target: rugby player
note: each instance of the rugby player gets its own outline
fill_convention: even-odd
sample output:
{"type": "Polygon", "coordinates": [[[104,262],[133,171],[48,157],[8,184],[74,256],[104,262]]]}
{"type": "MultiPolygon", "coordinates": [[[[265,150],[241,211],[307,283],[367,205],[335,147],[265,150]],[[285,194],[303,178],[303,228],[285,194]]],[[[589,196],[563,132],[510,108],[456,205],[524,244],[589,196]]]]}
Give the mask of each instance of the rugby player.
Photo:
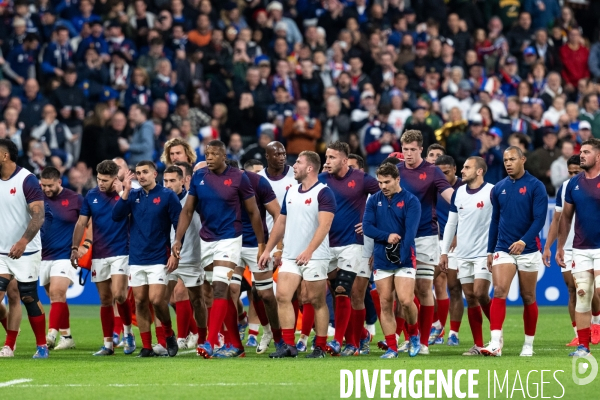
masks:
{"type": "MultiPolygon", "coordinates": [[[[118,179],[119,167],[114,161],[106,160],[99,163],[96,168],[98,186],[90,190],[85,196],[73,234],[71,249],[71,263],[73,267],[77,267],[77,261],[80,257],[79,248],[84,231],[91,219],[93,238],[95,242],[93,250],[91,272],[92,280],[96,285],[100,299],[100,313],[104,344],[94,355],[99,356],[109,356],[114,354],[113,334],[115,330],[113,305],[115,301],[123,324],[124,334],[124,343],[123,350],[126,355],[132,354],[136,348],[135,339],[132,330],[132,315],[127,296],[129,269],[129,244],[128,221],[114,221],[111,216],[113,208],[120,198],[119,194],[123,189],[123,183],[118,179]]],[[[131,175],[127,169],[125,176],[131,175]]]]}
{"type": "Polygon", "coordinates": [[[518,273],[520,293],[524,306],[523,318],[524,322],[525,340],[520,356],[529,357],[533,355],[533,344],[538,316],[538,309],[536,301],[536,288],[539,269],[542,263],[540,249],[539,234],[545,223],[548,206],[546,190],[543,183],[524,170],[524,166],[526,159],[520,147],[510,146],[504,152],[504,165],[508,176],[494,186],[491,196],[493,211],[488,240],[488,267],[493,273],[494,297],[490,311],[491,342],[487,346],[481,349],[481,353],[487,356],[501,356],[503,347],[502,328],[506,314],[506,299],[513,279],[518,273]]]}
{"type": "Polygon", "coordinates": [[[447,221],[443,235],[440,262],[440,269],[448,274],[451,261],[450,250],[455,237],[457,238],[454,254],[454,261],[457,265],[458,273],[454,272],[454,279],[459,278],[467,301],[468,309],[468,317],[474,341],[474,346],[462,355],[468,356],[481,354],[480,351],[483,346],[482,319],[482,308],[488,319],[491,300],[488,293],[491,282],[492,275],[487,266],[487,251],[489,228],[491,222],[492,210],[490,195],[493,185],[483,181],[488,166],[482,157],[470,157],[465,162],[462,171],[462,180],[466,185],[456,187],[451,202],[447,221]]]}
{"type": "Polygon", "coordinates": [[[269,354],[270,358],[296,357],[298,352],[295,343],[295,316],[292,299],[302,280],[306,283],[306,297],[312,305],[315,313],[315,327],[316,337],[314,349],[306,358],[323,358],[325,354],[329,314],[326,302],[327,272],[330,256],[328,235],[336,209],[335,197],[331,189],[318,181],[318,176],[321,165],[319,155],[310,151],[302,151],[298,157],[294,167],[294,177],[301,184],[289,188],[283,200],[280,217],[276,220],[266,247],[262,253],[259,262],[259,268],[266,269],[271,258],[270,253],[283,238],[282,264],[279,270],[277,292],[278,313],[283,335],[283,342],[278,344],[276,352],[269,354]]]}
{"type": "MultiPolygon", "coordinates": [[[[37,350],[33,357],[37,359],[48,358],[49,354],[45,334],[45,313],[38,296],[37,281],[40,272],[41,254],[41,243],[40,230],[44,222],[46,212],[43,195],[38,179],[28,171],[16,165],[18,150],[17,146],[9,139],[0,139],[0,201],[2,208],[0,215],[0,224],[3,228],[3,232],[0,236],[0,299],[3,299],[11,280],[15,279],[21,300],[26,308],[31,327],[35,336],[37,350]]],[[[18,326],[16,330],[8,330],[5,345],[0,354],[3,357],[12,357],[18,331],[18,326]]]]}
{"type": "Polygon", "coordinates": [[[378,183],[381,191],[370,197],[367,203],[363,219],[363,228],[365,235],[374,239],[373,263],[374,277],[381,305],[381,324],[388,350],[380,358],[398,358],[398,349],[396,335],[396,322],[394,312],[394,291],[398,302],[402,308],[402,314],[407,323],[410,339],[409,356],[414,357],[420,352],[421,346],[417,321],[417,309],[414,301],[415,279],[417,263],[415,252],[415,238],[419,225],[421,207],[418,198],[400,187],[400,177],[397,167],[389,163],[384,163],[376,171],[378,183]]]}
{"type": "Polygon", "coordinates": [[[141,186],[139,189],[131,189],[131,174],[127,175],[123,182],[123,191],[112,211],[112,219],[117,222],[128,221],[130,246],[129,257],[130,278],[129,283],[132,288],[136,304],[136,318],[143,346],[138,357],[153,357],[151,323],[149,304],[153,306],[156,316],[161,323],[165,333],[168,356],[174,357],[178,350],[177,340],[172,329],[171,320],[168,304],[165,298],[166,288],[168,281],[167,273],[172,273],[178,266],[178,258],[167,258],[170,251],[170,240],[171,225],[176,229],[181,209],[181,205],[177,196],[174,192],[156,183],[157,169],[152,161],[139,161],[136,166],[136,176],[141,186]]]}

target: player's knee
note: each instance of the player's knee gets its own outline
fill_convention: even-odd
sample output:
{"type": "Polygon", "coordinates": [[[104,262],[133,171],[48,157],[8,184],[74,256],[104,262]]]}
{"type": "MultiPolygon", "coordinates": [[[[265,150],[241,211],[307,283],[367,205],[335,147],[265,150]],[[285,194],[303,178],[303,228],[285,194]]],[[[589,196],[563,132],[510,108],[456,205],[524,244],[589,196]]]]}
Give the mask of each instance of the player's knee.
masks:
{"type": "Polygon", "coordinates": [[[342,295],[349,296],[351,292],[354,281],[356,277],[356,273],[354,272],[343,270],[338,271],[334,286],[333,285],[335,295],[338,296],[342,295]]]}
{"type": "Polygon", "coordinates": [[[476,296],[475,292],[470,292],[472,293],[465,293],[465,299],[468,306],[469,307],[475,307],[477,304],[478,297],[476,296]]]}
{"type": "Polygon", "coordinates": [[[536,301],[536,297],[535,294],[536,293],[520,291],[522,292],[520,294],[524,305],[528,305],[532,304],[536,301]]]}
{"type": "Polygon", "coordinates": [[[37,289],[37,282],[18,282],[18,288],[20,295],[21,300],[26,308],[27,312],[30,317],[40,316],[43,315],[43,310],[40,305],[39,300],[37,289]]]}
{"type": "Polygon", "coordinates": [[[49,298],[52,303],[57,302],[66,302],[66,292],[58,290],[51,290],[49,293],[49,298]]]}
{"type": "Polygon", "coordinates": [[[276,299],[277,303],[283,304],[290,303],[292,300],[292,296],[286,293],[283,293],[283,291],[279,290],[276,293],[276,299]]]}
{"type": "Polygon", "coordinates": [[[592,279],[592,275],[588,272],[580,272],[574,274],[576,290],[576,304],[575,309],[577,312],[584,313],[591,311],[592,307],[592,301],[594,289],[594,282],[592,279]]]}
{"type": "Polygon", "coordinates": [[[500,286],[494,286],[494,297],[496,298],[505,299],[507,296],[508,292],[504,287],[500,286]]]}

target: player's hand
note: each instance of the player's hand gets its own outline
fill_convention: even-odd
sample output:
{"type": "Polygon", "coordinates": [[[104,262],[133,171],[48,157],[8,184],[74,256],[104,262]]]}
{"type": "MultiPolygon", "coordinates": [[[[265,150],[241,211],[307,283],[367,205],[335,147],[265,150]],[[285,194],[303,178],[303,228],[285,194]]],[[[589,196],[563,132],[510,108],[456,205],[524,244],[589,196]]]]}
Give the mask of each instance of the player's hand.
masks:
{"type": "Polygon", "coordinates": [[[277,251],[273,254],[274,262],[274,266],[273,264],[274,269],[279,267],[282,263],[282,251],[277,251]]]}
{"type": "Polygon", "coordinates": [[[9,258],[14,259],[19,259],[22,255],[26,249],[27,243],[24,239],[21,239],[13,245],[10,250],[8,254],[9,258]]]}
{"type": "Polygon", "coordinates": [[[122,183],[119,179],[115,179],[113,182],[112,189],[114,192],[119,193],[124,190],[123,185],[123,181],[122,183]]]}
{"type": "Polygon", "coordinates": [[[84,256],[89,250],[90,249],[83,246],[79,246],[79,248],[77,252],[78,256],[77,258],[80,258],[84,256]]]}
{"type": "Polygon", "coordinates": [[[72,249],[70,258],[71,264],[73,268],[77,268],[78,267],[79,251],[76,249],[72,249]]]}
{"type": "Polygon", "coordinates": [[[550,248],[546,247],[545,246],[542,256],[544,265],[547,267],[550,267],[551,261],[551,256],[552,254],[550,248]]]}
{"type": "Polygon", "coordinates": [[[487,257],[487,269],[491,272],[492,272],[493,254],[489,254],[487,257]]]}
{"type": "Polygon", "coordinates": [[[309,250],[304,250],[296,259],[296,264],[300,266],[307,265],[311,259],[312,257],[312,252],[308,251],[309,250]]]}
{"type": "Polygon", "coordinates": [[[259,270],[265,270],[267,267],[271,259],[269,252],[265,251],[260,255],[260,257],[258,260],[258,266],[259,270]]]}
{"type": "Polygon", "coordinates": [[[441,271],[446,272],[448,269],[448,255],[446,254],[442,254],[440,257],[439,267],[441,271]]]}
{"type": "Polygon", "coordinates": [[[176,257],[172,255],[171,255],[167,263],[167,273],[171,273],[177,269],[178,267],[179,259],[176,257]]]}
{"type": "Polygon", "coordinates": [[[395,244],[399,242],[401,238],[398,234],[394,233],[391,233],[388,238],[388,243],[391,244],[395,244]]]}
{"type": "Polygon", "coordinates": [[[182,246],[181,242],[179,240],[175,240],[171,246],[172,254],[175,258],[180,259],[180,254],[182,246]]]}
{"type": "Polygon", "coordinates": [[[355,225],[355,232],[360,235],[363,235],[363,229],[362,222],[355,225]]]}
{"type": "Polygon", "coordinates": [[[555,257],[557,264],[561,267],[566,267],[566,264],[564,258],[564,250],[565,249],[562,248],[558,249],[555,257]]]}
{"type": "Polygon", "coordinates": [[[257,262],[258,262],[262,254],[265,252],[266,246],[264,243],[259,243],[258,246],[257,258],[257,262]]]}
{"type": "Polygon", "coordinates": [[[519,241],[513,243],[509,248],[509,254],[514,255],[520,255],[524,249],[526,247],[525,246],[524,242],[523,242],[519,240],[519,241]]]}
{"type": "Polygon", "coordinates": [[[125,174],[123,181],[123,190],[129,192],[131,189],[132,185],[132,181],[134,177],[134,174],[129,171],[125,174]]]}

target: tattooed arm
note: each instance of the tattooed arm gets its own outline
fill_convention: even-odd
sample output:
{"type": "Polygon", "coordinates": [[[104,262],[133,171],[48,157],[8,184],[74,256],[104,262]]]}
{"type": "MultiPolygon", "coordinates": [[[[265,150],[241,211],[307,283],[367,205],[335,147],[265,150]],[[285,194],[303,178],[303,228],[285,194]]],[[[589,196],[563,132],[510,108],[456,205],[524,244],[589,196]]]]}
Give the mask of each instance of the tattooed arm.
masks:
{"type": "Polygon", "coordinates": [[[27,244],[33,240],[43,225],[45,218],[45,210],[43,201],[34,201],[28,204],[31,216],[31,219],[21,239],[11,247],[8,256],[13,259],[19,259],[25,251],[27,244]]]}

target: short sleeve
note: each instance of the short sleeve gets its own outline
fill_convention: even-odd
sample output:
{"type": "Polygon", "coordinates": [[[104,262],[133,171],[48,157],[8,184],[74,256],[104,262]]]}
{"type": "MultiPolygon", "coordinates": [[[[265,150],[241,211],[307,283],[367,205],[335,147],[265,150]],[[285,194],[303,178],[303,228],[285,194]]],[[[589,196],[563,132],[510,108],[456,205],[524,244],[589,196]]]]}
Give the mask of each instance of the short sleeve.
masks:
{"type": "Polygon", "coordinates": [[[451,212],[458,213],[457,208],[455,204],[456,194],[457,194],[457,190],[455,190],[451,197],[451,201],[449,211],[451,212]]]}
{"type": "Polygon", "coordinates": [[[286,198],[287,200],[287,195],[289,191],[286,191],[286,192],[283,199],[281,206],[280,214],[285,215],[287,215],[287,210],[286,203],[287,205],[286,198]]]}
{"type": "Polygon", "coordinates": [[[256,195],[253,189],[249,179],[248,176],[240,171],[241,177],[239,188],[239,194],[241,199],[246,200],[256,195]]]}
{"type": "Polygon", "coordinates": [[[447,181],[446,177],[440,168],[436,167],[432,169],[434,172],[434,183],[437,189],[440,194],[451,187],[450,183],[447,181]]]}
{"type": "Polygon", "coordinates": [[[566,182],[562,184],[561,185],[558,192],[557,193],[555,201],[555,212],[562,212],[563,210],[563,196],[565,195],[566,183],[566,182]]]}
{"type": "Polygon", "coordinates": [[[189,195],[196,197],[197,197],[196,185],[198,184],[198,180],[201,173],[199,169],[198,171],[197,171],[193,174],[192,179],[190,183],[190,186],[188,191],[189,195]]]}
{"type": "Polygon", "coordinates": [[[337,207],[335,199],[333,192],[329,187],[324,187],[319,193],[317,198],[318,202],[318,212],[328,212],[335,213],[337,207]]]}
{"type": "Polygon", "coordinates": [[[562,200],[563,204],[561,205],[564,206],[564,202],[571,203],[569,204],[574,204],[574,201],[572,195],[572,193],[573,187],[577,184],[574,182],[578,180],[576,179],[571,179],[568,183],[564,194],[564,198],[562,200]]]}
{"type": "Polygon", "coordinates": [[[89,195],[87,195],[85,196],[87,197],[83,198],[81,207],[80,211],[80,215],[86,216],[89,217],[91,216],[91,210],[89,206],[89,202],[88,201],[89,195]]]}
{"type": "Polygon", "coordinates": [[[260,175],[258,186],[258,197],[263,204],[267,204],[271,202],[277,198],[270,184],[267,179],[260,175]]]}
{"type": "Polygon", "coordinates": [[[364,180],[364,190],[366,194],[374,194],[376,193],[380,190],[378,182],[375,178],[365,173],[364,180]]]}
{"type": "Polygon", "coordinates": [[[25,196],[26,200],[28,204],[38,201],[44,201],[43,193],[41,189],[40,184],[37,178],[33,175],[28,175],[25,179],[23,183],[23,192],[25,196]]]}

